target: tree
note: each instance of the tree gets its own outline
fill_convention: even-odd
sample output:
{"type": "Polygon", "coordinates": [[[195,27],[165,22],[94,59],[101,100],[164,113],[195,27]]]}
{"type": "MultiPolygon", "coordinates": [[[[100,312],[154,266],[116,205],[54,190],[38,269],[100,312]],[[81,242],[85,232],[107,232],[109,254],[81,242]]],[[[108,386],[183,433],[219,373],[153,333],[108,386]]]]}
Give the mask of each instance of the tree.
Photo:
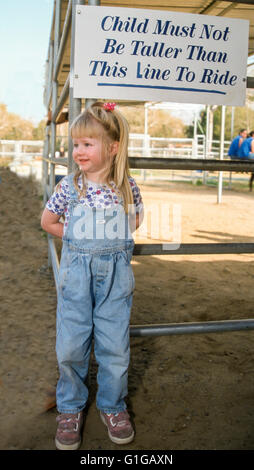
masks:
{"type": "MultiPolygon", "coordinates": [[[[169,111],[150,108],[148,111],[148,134],[153,137],[183,137],[185,127],[181,119],[175,117],[171,115],[169,111]]],[[[124,115],[129,123],[131,133],[139,133],[144,134],[145,118],[145,111],[144,106],[138,106],[134,107],[123,107],[119,109],[124,115]]]]}
{"type": "Polygon", "coordinates": [[[41,120],[38,125],[38,126],[33,128],[32,135],[33,140],[44,140],[44,136],[46,123],[46,120],[41,120]]]}
{"type": "Polygon", "coordinates": [[[21,118],[18,114],[8,112],[7,107],[4,103],[0,103],[0,139],[7,140],[43,140],[44,131],[43,130],[45,125],[44,120],[40,122],[36,128],[31,121],[21,118]]]}
{"type": "MultiPolygon", "coordinates": [[[[241,129],[245,128],[249,131],[254,130],[254,110],[249,104],[244,107],[235,107],[234,113],[234,117],[233,136],[237,136],[241,129]]],[[[213,110],[211,106],[212,125],[212,140],[220,140],[221,124],[221,106],[217,106],[213,110]]],[[[232,107],[226,107],[225,122],[225,140],[231,141],[231,123],[232,107]]],[[[204,134],[206,133],[206,109],[201,111],[199,117],[199,125],[202,129],[204,134]]],[[[189,126],[186,126],[185,132],[188,137],[193,137],[193,125],[189,126]]]]}

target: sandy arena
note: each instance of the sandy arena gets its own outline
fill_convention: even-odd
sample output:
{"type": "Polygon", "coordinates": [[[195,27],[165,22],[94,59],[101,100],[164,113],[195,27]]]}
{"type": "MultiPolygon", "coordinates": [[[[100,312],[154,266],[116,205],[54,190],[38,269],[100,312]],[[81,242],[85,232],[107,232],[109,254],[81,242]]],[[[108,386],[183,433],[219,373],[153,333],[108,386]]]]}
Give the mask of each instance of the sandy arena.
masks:
{"type": "MultiPolygon", "coordinates": [[[[135,426],[136,436],[127,449],[175,450],[180,449],[254,449],[254,331],[137,338],[131,338],[131,362],[129,372],[129,386],[128,407],[135,426]]],[[[54,406],[54,392],[58,374],[55,352],[55,324],[56,294],[53,274],[47,267],[47,237],[40,227],[40,218],[43,208],[36,183],[31,179],[22,179],[8,169],[0,168],[1,218],[0,256],[1,302],[1,364],[0,391],[1,395],[0,448],[7,450],[34,449],[38,450],[55,449],[54,442],[57,412],[54,406]]],[[[242,255],[135,256],[132,261],[136,282],[131,324],[166,323],[253,318],[254,292],[254,255],[242,255]]],[[[217,205],[217,188],[172,182],[159,185],[141,185],[144,203],[180,203],[182,215],[182,243],[253,242],[254,224],[254,192],[232,190],[223,192],[222,203],[217,205]]],[[[126,446],[118,446],[110,441],[95,406],[96,380],[96,363],[92,360],[90,379],[90,394],[83,434],[82,450],[126,449],[126,446]]]]}

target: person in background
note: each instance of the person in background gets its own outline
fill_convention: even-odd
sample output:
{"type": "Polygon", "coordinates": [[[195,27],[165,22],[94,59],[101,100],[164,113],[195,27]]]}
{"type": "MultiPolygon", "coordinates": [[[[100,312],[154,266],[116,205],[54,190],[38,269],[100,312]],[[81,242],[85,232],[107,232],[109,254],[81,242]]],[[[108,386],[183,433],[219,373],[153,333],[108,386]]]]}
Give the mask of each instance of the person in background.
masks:
{"type": "MultiPolygon", "coordinates": [[[[239,144],[240,144],[238,148],[237,156],[231,156],[230,153],[230,148],[228,153],[231,157],[231,159],[238,158],[236,159],[250,160],[254,160],[254,131],[251,131],[247,138],[244,137],[241,143],[239,138],[239,144]]],[[[254,172],[251,172],[251,174],[249,182],[249,188],[251,192],[254,179],[254,172]]],[[[238,137],[241,137],[241,131],[239,135],[238,137]]],[[[231,147],[233,143],[235,139],[234,139],[231,145],[231,147]]],[[[233,155],[233,151],[232,150],[232,155],[233,155]]]]}
{"type": "Polygon", "coordinates": [[[60,157],[65,157],[65,151],[64,146],[60,146],[60,157]]]}
{"type": "Polygon", "coordinates": [[[248,159],[254,159],[254,131],[251,131],[249,135],[243,142],[240,147],[238,152],[238,156],[239,158],[248,159]]]}
{"type": "Polygon", "coordinates": [[[247,135],[247,130],[245,129],[241,129],[238,136],[235,137],[232,141],[228,151],[228,157],[229,155],[231,159],[239,159],[239,151],[242,144],[245,139],[246,139],[247,135]]]}

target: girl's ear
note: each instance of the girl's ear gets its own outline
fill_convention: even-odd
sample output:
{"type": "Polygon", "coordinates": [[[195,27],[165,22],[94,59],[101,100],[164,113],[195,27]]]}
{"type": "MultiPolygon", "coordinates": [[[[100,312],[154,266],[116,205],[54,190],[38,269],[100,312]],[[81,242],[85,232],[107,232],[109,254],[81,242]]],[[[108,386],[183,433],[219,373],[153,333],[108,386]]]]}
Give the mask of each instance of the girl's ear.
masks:
{"type": "Polygon", "coordinates": [[[118,152],[119,148],[119,142],[117,141],[115,141],[111,143],[110,146],[110,150],[111,156],[116,156],[118,152]]]}

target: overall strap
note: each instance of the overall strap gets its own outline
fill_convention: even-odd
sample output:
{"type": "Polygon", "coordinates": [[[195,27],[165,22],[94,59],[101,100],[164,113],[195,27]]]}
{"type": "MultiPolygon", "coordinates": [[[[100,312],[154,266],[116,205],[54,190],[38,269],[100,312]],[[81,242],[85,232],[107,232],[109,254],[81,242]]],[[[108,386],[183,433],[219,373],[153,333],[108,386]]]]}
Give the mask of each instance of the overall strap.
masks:
{"type": "Polygon", "coordinates": [[[78,194],[76,188],[74,186],[74,173],[70,173],[68,176],[68,181],[70,196],[70,200],[73,201],[78,201],[78,194]]]}

